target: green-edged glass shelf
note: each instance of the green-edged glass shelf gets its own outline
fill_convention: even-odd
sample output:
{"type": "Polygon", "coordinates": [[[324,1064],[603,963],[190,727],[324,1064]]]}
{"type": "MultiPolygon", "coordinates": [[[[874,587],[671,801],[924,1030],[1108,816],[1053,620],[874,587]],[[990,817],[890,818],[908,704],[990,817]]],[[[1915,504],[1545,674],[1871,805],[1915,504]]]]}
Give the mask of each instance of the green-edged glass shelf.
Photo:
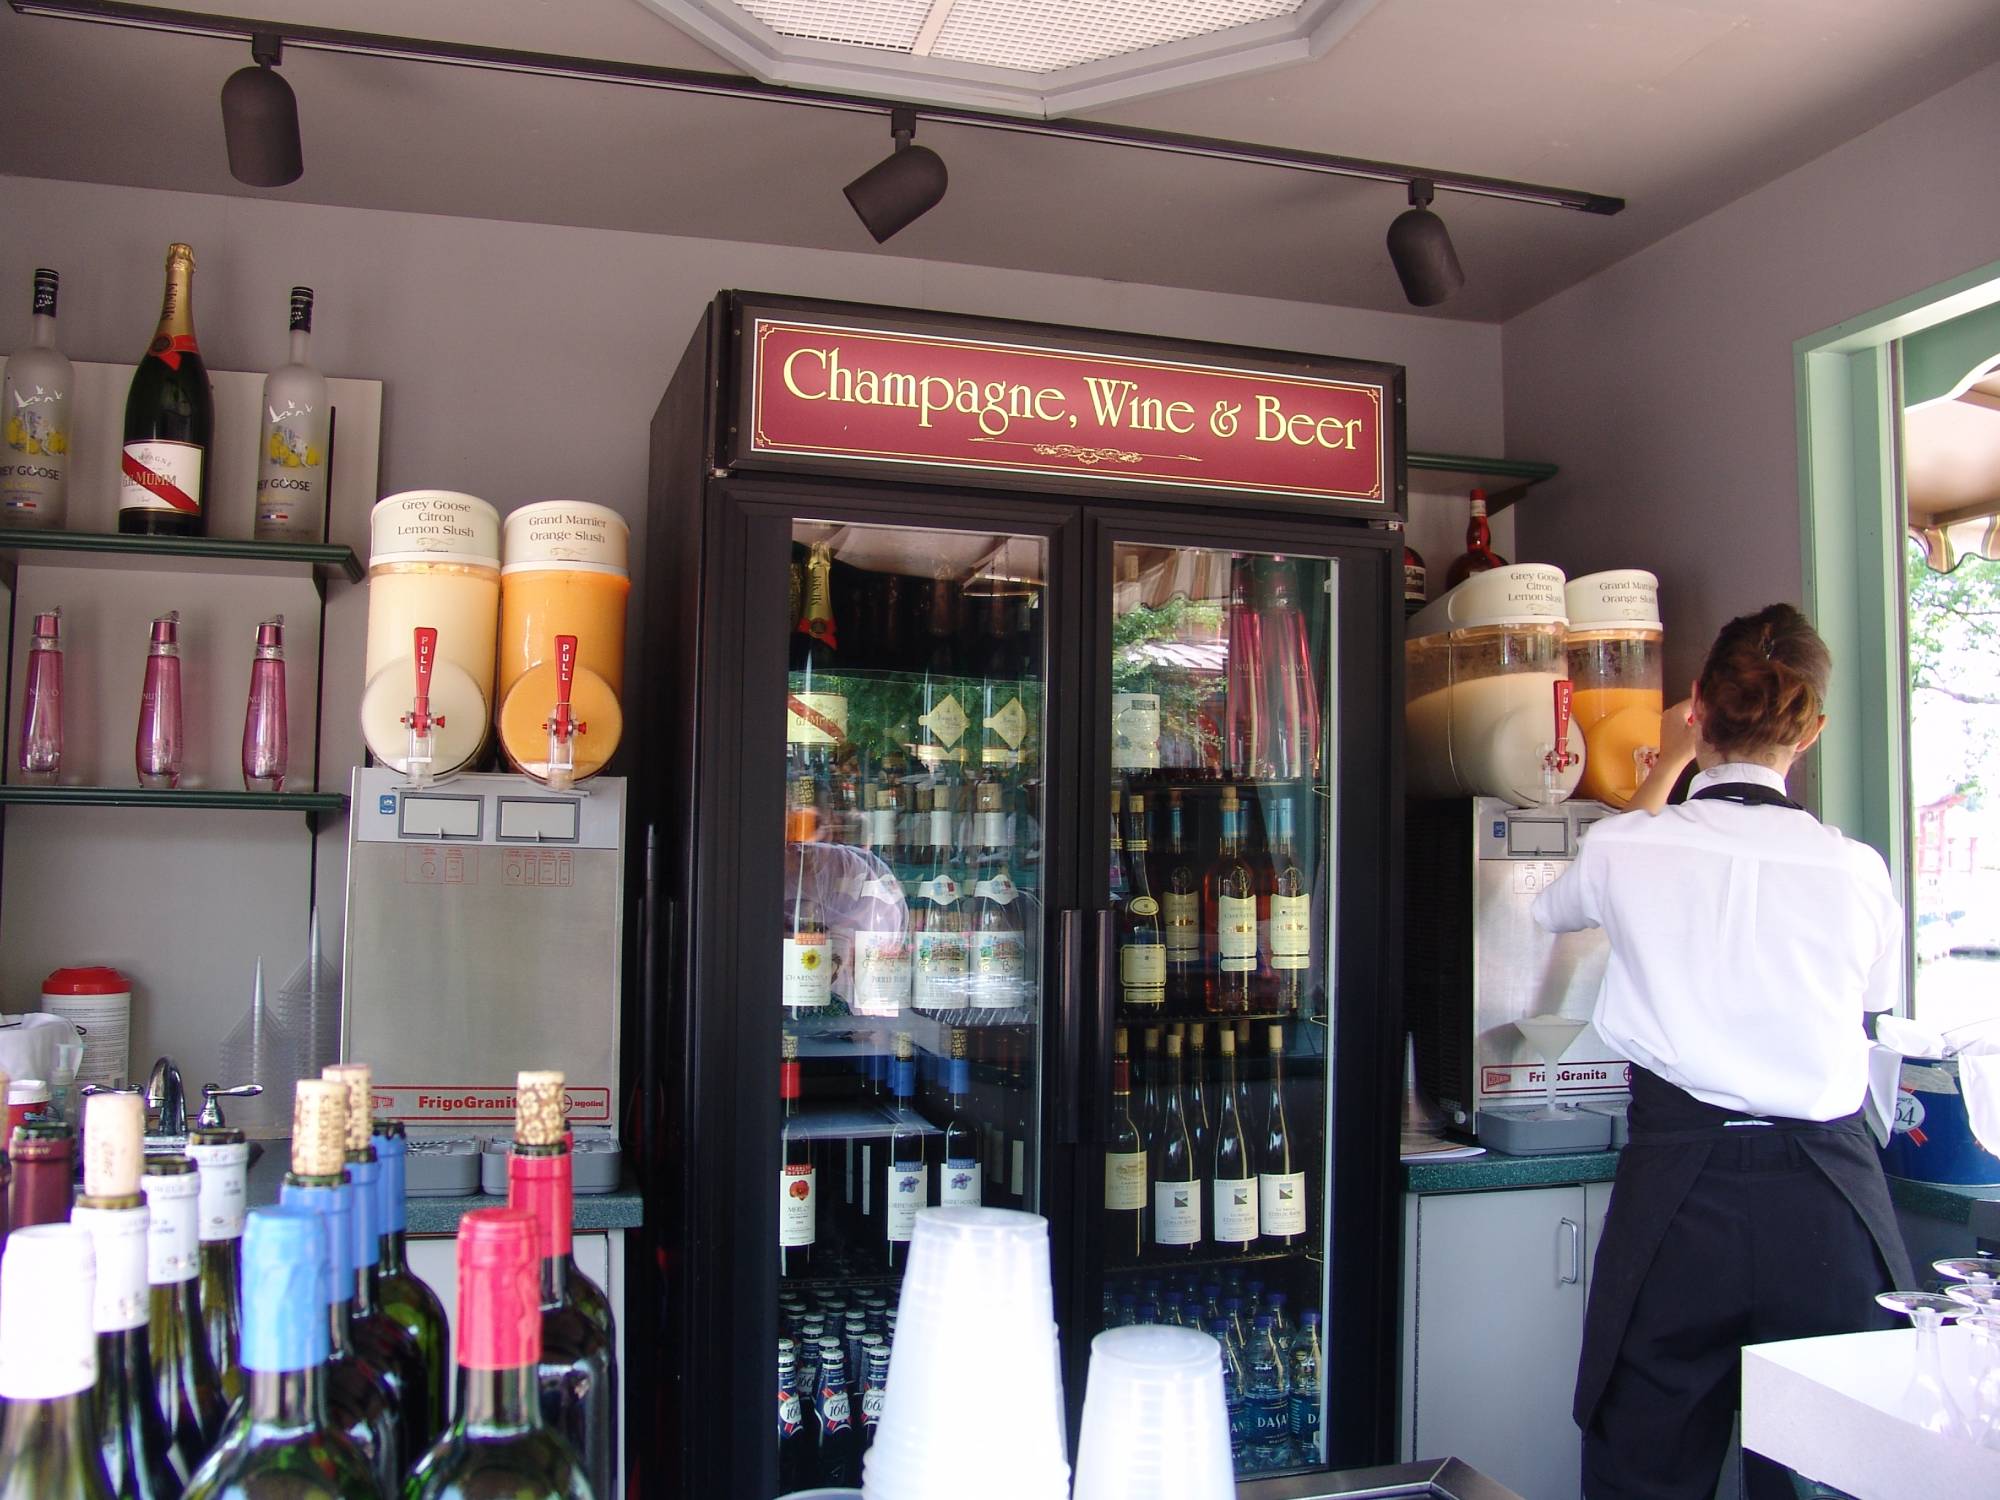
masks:
{"type": "Polygon", "coordinates": [[[270,574],[312,574],[323,581],[337,576],[358,584],[366,575],[353,549],[344,545],[213,537],[171,537],[89,532],[0,530],[0,559],[16,564],[33,561],[57,565],[237,571],[270,574]]]}
{"type": "Polygon", "coordinates": [[[1503,509],[1518,499],[1531,487],[1555,477],[1559,471],[1557,466],[1546,462],[1411,451],[1406,456],[1407,470],[1462,475],[1471,487],[1484,488],[1488,493],[1488,513],[1503,509]]]}
{"type": "Polygon", "coordinates": [[[225,810],[267,810],[312,813],[345,811],[348,800],[346,794],[337,792],[259,792],[213,788],[154,789],[129,787],[45,786],[0,785],[0,804],[225,810]]]}

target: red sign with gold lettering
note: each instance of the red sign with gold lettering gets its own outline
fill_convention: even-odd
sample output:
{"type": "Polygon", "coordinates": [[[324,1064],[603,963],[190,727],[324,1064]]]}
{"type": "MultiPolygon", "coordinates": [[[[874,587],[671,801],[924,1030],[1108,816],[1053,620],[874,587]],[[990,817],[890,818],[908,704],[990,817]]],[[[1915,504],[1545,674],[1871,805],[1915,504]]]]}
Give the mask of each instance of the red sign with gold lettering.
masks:
{"type": "Polygon", "coordinates": [[[782,319],[759,315],[746,328],[754,350],[743,457],[809,457],[1022,474],[1074,474],[1135,484],[1388,504],[1390,443],[1382,384],[1176,360],[782,319]]]}

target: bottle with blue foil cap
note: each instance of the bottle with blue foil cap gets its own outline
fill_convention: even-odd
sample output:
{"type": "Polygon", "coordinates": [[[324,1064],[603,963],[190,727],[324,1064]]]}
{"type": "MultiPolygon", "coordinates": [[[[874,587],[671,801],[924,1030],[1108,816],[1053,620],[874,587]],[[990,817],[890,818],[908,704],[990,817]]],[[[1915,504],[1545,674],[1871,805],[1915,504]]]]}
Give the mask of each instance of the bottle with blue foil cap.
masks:
{"type": "Polygon", "coordinates": [[[380,1493],[367,1456],[334,1422],[328,1404],[327,1367],[332,1338],[324,1304],[330,1247],[323,1217],[304,1207],[283,1204],[250,1210],[243,1238],[244,1292],[240,1339],[246,1396],[234,1408],[219,1444],[190,1480],[185,1500],[249,1500],[279,1494],[299,1500],[371,1500],[380,1493]]]}
{"type": "Polygon", "coordinates": [[[352,1294],[355,1276],[352,1188],[346,1177],[346,1089],[343,1083],[308,1078],[296,1084],[291,1167],[280,1190],[280,1202],[307,1210],[319,1218],[327,1244],[318,1293],[330,1340],[325,1385],[332,1424],[351,1438],[367,1457],[384,1494],[398,1493],[403,1475],[400,1425],[392,1391],[382,1372],[363,1361],[352,1338],[352,1294]]]}
{"type": "Polygon", "coordinates": [[[373,1272],[375,1306],[414,1339],[426,1366],[429,1413],[435,1430],[441,1429],[446,1408],[446,1376],[450,1353],[449,1326],[440,1298],[407,1264],[406,1158],[409,1144],[401,1121],[382,1121],[374,1123],[372,1141],[379,1164],[376,1188],[378,1210],[378,1259],[373,1272]]]}

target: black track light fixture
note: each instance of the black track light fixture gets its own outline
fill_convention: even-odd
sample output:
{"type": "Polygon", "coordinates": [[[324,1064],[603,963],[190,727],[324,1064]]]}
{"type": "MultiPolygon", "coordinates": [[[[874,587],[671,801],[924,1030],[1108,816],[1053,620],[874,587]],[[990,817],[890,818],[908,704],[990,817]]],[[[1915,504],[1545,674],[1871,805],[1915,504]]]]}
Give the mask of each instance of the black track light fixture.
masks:
{"type": "Polygon", "coordinates": [[[1387,234],[1387,246],[1405,296],[1412,305],[1426,307],[1442,303],[1463,284],[1465,279],[1444,221],[1428,207],[1434,198],[1434,183],[1420,177],[1409,183],[1409,207],[1392,222],[1387,234]]]}
{"type": "Polygon", "coordinates": [[[909,107],[896,107],[891,113],[892,153],[843,189],[856,214],[878,244],[886,241],[939,203],[947,190],[948,176],[945,164],[936,152],[914,143],[916,111],[909,107]]]}
{"type": "Polygon", "coordinates": [[[223,123],[230,172],[239,181],[250,186],[273,187],[290,184],[302,176],[302,150],[296,98],[291,87],[276,70],[282,56],[282,39],[276,34],[259,32],[250,39],[254,65],[238,70],[225,81],[221,95],[223,123]]]}

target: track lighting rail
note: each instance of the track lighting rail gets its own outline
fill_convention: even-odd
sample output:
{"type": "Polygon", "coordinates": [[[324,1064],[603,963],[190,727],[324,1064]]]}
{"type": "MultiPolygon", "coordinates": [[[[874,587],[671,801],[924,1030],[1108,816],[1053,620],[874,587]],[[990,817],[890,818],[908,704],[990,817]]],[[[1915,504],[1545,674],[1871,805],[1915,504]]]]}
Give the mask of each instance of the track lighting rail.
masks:
{"type": "MultiPolygon", "coordinates": [[[[276,36],[290,47],[654,89],[686,94],[757,99],[799,107],[888,116],[911,105],[866,96],[783,87],[744,76],[212,14],[113,0],[8,0],[17,13],[242,42],[260,36],[276,36]]],[[[913,114],[924,121],[1271,167],[1408,186],[1427,182],[1435,191],[1492,198],[1602,215],[1618,214],[1626,205],[1622,198],[1540,184],[1405,164],[1076,119],[1037,119],[953,107],[916,105],[913,114]]]]}

